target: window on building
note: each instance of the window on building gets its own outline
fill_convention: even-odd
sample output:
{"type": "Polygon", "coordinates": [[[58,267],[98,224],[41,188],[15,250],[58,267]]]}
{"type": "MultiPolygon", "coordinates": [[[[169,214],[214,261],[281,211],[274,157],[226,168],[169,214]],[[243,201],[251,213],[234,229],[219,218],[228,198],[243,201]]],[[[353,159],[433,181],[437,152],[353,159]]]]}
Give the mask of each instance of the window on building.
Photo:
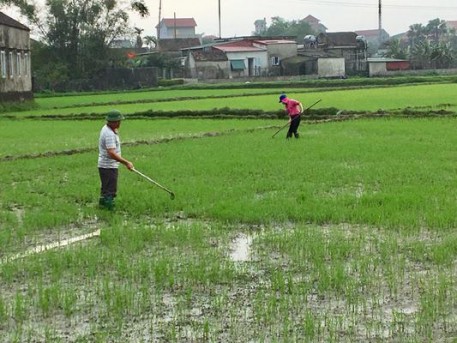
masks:
{"type": "Polygon", "coordinates": [[[7,70],[6,55],[5,51],[0,51],[0,60],[1,76],[4,80],[7,76],[7,70]]]}
{"type": "Polygon", "coordinates": [[[10,78],[13,79],[14,77],[14,61],[15,63],[13,56],[13,52],[10,52],[9,55],[9,67],[10,65],[9,72],[10,78]]]}
{"type": "Polygon", "coordinates": [[[277,56],[275,56],[271,58],[272,64],[274,66],[279,66],[280,64],[280,58],[277,56]]]}
{"type": "Polygon", "coordinates": [[[24,74],[25,76],[29,76],[30,74],[30,62],[29,53],[25,53],[24,56],[24,74]]]}
{"type": "Polygon", "coordinates": [[[21,52],[17,52],[16,55],[16,66],[17,76],[20,77],[21,77],[22,69],[22,54],[21,52]]]}
{"type": "Polygon", "coordinates": [[[231,70],[236,71],[241,71],[246,69],[245,65],[244,60],[230,60],[231,68],[231,70]]]}

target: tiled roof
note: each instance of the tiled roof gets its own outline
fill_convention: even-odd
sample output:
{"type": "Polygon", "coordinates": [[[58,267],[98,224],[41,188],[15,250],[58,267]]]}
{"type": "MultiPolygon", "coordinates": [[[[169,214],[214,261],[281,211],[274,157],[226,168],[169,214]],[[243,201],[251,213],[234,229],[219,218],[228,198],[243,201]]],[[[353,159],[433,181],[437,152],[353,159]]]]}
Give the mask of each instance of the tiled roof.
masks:
{"type": "Polygon", "coordinates": [[[345,46],[354,46],[358,45],[356,40],[357,34],[354,32],[333,32],[331,33],[323,33],[319,34],[318,39],[319,43],[324,43],[330,46],[338,47],[345,46]]]}
{"type": "Polygon", "coordinates": [[[214,50],[206,52],[204,51],[195,51],[191,53],[196,61],[227,61],[228,59],[227,57],[222,51],[214,49],[214,50]]]}
{"type": "Polygon", "coordinates": [[[162,24],[166,26],[167,27],[195,27],[197,26],[196,22],[194,18],[163,18],[160,24],[162,24]]]}
{"type": "Polygon", "coordinates": [[[319,22],[320,20],[315,17],[311,15],[309,15],[303,19],[304,21],[319,22]]]}
{"type": "Polygon", "coordinates": [[[214,47],[216,49],[218,49],[225,52],[244,52],[251,51],[249,52],[261,51],[265,51],[265,49],[255,47],[251,46],[233,46],[219,45],[214,47]]]}
{"type": "Polygon", "coordinates": [[[28,31],[30,31],[30,29],[26,26],[17,21],[3,13],[4,12],[0,12],[0,25],[3,25],[20,29],[28,31]]]}
{"type": "Polygon", "coordinates": [[[253,44],[251,40],[234,40],[232,41],[224,42],[220,44],[220,46],[231,47],[252,47],[253,44]]]}
{"type": "MultiPolygon", "coordinates": [[[[360,30],[354,31],[359,35],[361,35],[367,37],[378,37],[379,35],[379,29],[372,29],[370,30],[360,30]]],[[[382,28],[381,30],[385,32],[384,28],[383,30],[382,28]]]]}
{"type": "Polygon", "coordinates": [[[184,49],[200,45],[201,43],[200,39],[198,38],[177,38],[175,39],[161,39],[159,40],[159,44],[160,50],[165,51],[179,51],[182,49],[184,49]]]}
{"type": "Polygon", "coordinates": [[[278,44],[296,44],[296,41],[290,40],[257,40],[254,42],[261,44],[267,45],[278,44]]]}
{"type": "Polygon", "coordinates": [[[448,27],[449,28],[453,28],[457,29],[457,20],[453,21],[446,21],[446,23],[448,27]]]}

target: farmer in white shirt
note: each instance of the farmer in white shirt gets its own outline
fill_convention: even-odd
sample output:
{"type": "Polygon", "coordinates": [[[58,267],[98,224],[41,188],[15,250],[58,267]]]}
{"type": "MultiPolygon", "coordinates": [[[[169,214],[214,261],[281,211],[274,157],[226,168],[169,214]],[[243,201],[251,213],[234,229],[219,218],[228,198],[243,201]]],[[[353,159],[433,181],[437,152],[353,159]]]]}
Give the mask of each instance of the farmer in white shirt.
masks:
{"type": "Polygon", "coordinates": [[[121,144],[118,132],[121,122],[124,118],[120,112],[116,110],[111,110],[106,117],[106,125],[104,125],[100,132],[99,145],[98,166],[101,183],[101,190],[99,204],[102,207],[110,210],[114,210],[114,200],[117,194],[118,168],[120,163],[124,164],[129,170],[133,170],[134,167],[132,163],[121,156],[121,144]]]}

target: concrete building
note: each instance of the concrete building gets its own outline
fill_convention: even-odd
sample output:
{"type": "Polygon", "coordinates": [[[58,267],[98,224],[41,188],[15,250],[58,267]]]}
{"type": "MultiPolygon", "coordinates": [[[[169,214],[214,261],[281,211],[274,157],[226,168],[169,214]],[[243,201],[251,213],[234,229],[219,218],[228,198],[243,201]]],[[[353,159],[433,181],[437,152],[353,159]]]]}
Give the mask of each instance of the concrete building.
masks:
{"type": "Polygon", "coordinates": [[[324,25],[320,23],[320,20],[311,15],[309,15],[302,20],[307,23],[308,23],[313,31],[317,34],[322,33],[327,31],[327,27],[324,25]]]}
{"type": "Polygon", "coordinates": [[[186,65],[189,77],[194,78],[206,79],[211,78],[241,78],[281,75],[281,64],[282,60],[289,57],[296,56],[297,52],[297,45],[295,41],[287,39],[275,39],[255,37],[245,37],[243,38],[229,39],[205,45],[191,47],[187,49],[183,49],[183,56],[187,57],[186,65]]]}
{"type": "Polygon", "coordinates": [[[160,39],[185,38],[193,38],[197,37],[195,30],[197,24],[194,18],[163,18],[160,22],[156,27],[157,31],[157,38],[160,39]]]}
{"type": "Polygon", "coordinates": [[[0,12],[0,101],[20,101],[33,98],[32,87],[31,62],[30,49],[30,29],[12,18],[0,12]]]}
{"type": "Polygon", "coordinates": [[[378,76],[384,76],[394,73],[392,72],[397,72],[410,69],[410,62],[406,60],[390,58],[368,58],[367,63],[368,61],[369,77],[378,76]]]}

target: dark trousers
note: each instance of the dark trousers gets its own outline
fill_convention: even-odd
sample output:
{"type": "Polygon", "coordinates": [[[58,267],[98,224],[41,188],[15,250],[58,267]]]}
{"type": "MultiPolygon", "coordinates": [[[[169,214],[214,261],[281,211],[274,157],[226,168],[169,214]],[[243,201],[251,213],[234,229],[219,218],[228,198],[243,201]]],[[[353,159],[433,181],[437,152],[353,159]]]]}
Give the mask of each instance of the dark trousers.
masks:
{"type": "Polygon", "coordinates": [[[108,169],[106,168],[98,168],[101,182],[101,189],[100,193],[101,197],[106,198],[115,198],[117,193],[118,170],[117,168],[108,169]]]}
{"type": "Polygon", "coordinates": [[[298,128],[300,124],[301,118],[301,117],[302,116],[299,115],[291,117],[291,121],[288,132],[286,137],[288,138],[292,137],[292,133],[297,139],[298,137],[298,128]]]}

